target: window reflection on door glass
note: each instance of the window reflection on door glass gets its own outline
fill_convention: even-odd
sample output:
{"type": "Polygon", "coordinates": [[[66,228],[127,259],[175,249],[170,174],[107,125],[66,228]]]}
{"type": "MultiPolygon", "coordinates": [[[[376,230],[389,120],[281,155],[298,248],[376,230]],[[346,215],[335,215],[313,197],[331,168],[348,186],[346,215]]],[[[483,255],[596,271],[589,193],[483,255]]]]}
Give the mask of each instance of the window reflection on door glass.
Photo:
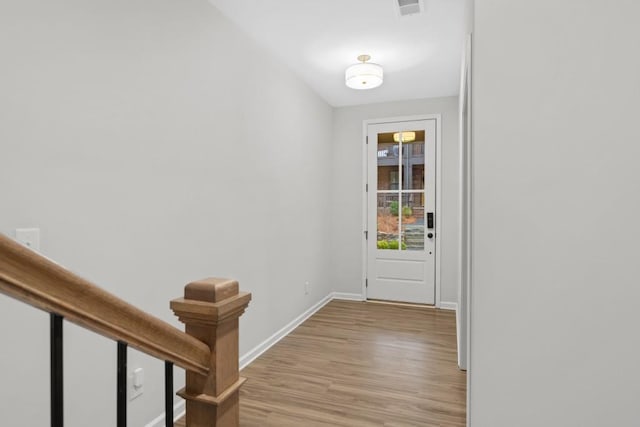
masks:
{"type": "Polygon", "coordinates": [[[401,238],[402,242],[401,249],[406,250],[424,250],[425,225],[424,204],[424,193],[418,193],[402,194],[402,231],[401,238]]]}
{"type": "Polygon", "coordinates": [[[398,142],[394,142],[393,138],[394,132],[378,134],[377,157],[378,179],[378,190],[399,190],[399,163],[400,147],[398,142]]]}
{"type": "Polygon", "coordinates": [[[392,249],[399,250],[399,198],[397,193],[383,193],[377,195],[377,248],[385,250],[392,249]]]}
{"type": "Polygon", "coordinates": [[[424,189],[424,181],[425,155],[424,151],[425,131],[416,130],[414,131],[407,131],[402,133],[403,137],[402,160],[402,189],[411,190],[424,189]]]}

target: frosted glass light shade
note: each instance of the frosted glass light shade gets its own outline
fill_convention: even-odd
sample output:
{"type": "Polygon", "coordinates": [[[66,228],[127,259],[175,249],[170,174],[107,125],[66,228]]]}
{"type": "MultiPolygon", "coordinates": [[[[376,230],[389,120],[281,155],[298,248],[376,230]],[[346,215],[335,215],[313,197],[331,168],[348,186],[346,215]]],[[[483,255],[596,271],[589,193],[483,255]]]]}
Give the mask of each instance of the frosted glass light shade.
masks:
{"type": "Polygon", "coordinates": [[[380,65],[372,63],[358,63],[347,68],[345,74],[345,83],[348,87],[359,90],[370,89],[380,86],[383,82],[383,70],[380,65]]]}

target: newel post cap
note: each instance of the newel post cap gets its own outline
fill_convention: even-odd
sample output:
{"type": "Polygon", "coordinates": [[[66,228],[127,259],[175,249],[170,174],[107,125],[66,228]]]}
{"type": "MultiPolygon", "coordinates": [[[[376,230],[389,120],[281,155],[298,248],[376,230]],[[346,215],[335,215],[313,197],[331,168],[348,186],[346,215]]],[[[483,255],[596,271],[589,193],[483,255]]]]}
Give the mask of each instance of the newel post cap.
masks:
{"type": "Polygon", "coordinates": [[[218,302],[236,295],[239,293],[239,286],[236,280],[220,278],[206,278],[187,284],[184,289],[184,300],[194,300],[206,302],[218,302]]]}
{"type": "Polygon", "coordinates": [[[216,278],[207,278],[186,284],[184,291],[184,298],[172,299],[170,305],[175,314],[183,323],[190,324],[213,325],[229,320],[236,319],[243,313],[251,299],[251,294],[246,292],[240,292],[238,282],[232,279],[216,278]]]}

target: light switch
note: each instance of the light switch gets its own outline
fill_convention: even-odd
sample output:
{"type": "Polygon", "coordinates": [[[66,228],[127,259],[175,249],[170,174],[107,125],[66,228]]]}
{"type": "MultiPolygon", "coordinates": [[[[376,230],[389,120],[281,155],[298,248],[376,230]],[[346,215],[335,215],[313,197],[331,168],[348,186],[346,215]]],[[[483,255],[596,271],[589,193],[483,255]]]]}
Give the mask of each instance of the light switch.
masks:
{"type": "Polygon", "coordinates": [[[129,376],[127,383],[128,383],[128,387],[129,401],[133,400],[143,394],[144,388],[144,372],[143,368],[135,368],[129,376]]]}
{"type": "Polygon", "coordinates": [[[142,368],[138,368],[134,370],[133,375],[133,384],[135,388],[140,388],[143,386],[144,380],[144,372],[142,368]]]}

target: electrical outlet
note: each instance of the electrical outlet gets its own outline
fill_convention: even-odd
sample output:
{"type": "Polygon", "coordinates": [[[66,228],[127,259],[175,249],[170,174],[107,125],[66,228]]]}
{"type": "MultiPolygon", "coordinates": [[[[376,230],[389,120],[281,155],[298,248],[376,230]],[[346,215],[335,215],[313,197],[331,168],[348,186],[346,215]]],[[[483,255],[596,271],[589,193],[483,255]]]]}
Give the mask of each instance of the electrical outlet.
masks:
{"type": "Polygon", "coordinates": [[[20,243],[34,251],[38,252],[40,249],[40,228],[20,228],[16,230],[16,240],[20,243]]]}
{"type": "Polygon", "coordinates": [[[133,400],[143,394],[144,388],[144,372],[143,368],[137,368],[129,375],[128,382],[128,389],[129,401],[133,400]]]}
{"type": "Polygon", "coordinates": [[[305,295],[308,295],[309,293],[310,286],[309,281],[306,281],[305,284],[305,295]]]}

